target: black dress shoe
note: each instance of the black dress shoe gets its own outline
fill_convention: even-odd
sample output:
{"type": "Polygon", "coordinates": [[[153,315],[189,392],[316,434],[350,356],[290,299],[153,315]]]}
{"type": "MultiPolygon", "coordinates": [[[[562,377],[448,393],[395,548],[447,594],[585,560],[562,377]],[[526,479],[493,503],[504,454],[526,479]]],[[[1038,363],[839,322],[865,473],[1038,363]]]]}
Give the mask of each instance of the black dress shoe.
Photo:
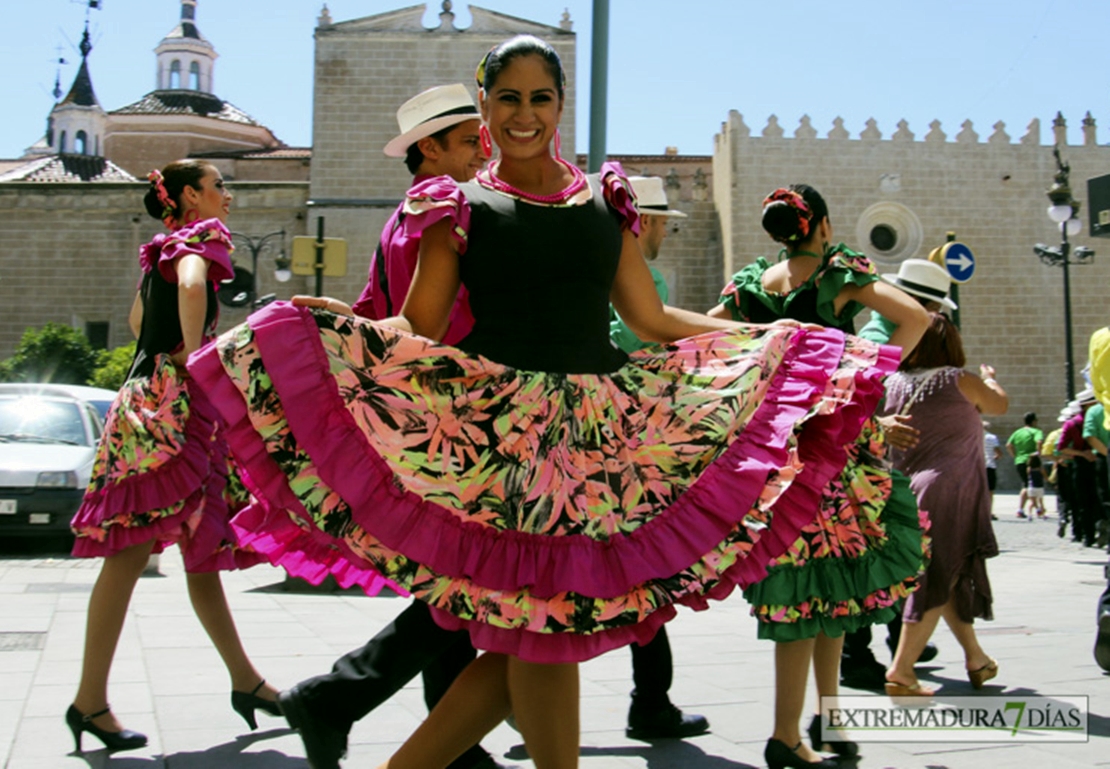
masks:
{"type": "MultiPolygon", "coordinates": [[[[936,658],[939,652],[938,648],[933,642],[928,642],[917,659],[916,663],[923,663],[931,661],[936,658]]],[[[896,652],[899,638],[888,636],[886,643],[893,657],[896,652]]]]}
{"type": "Polygon", "coordinates": [[[1098,631],[1094,651],[1094,656],[1097,664],[1105,671],[1110,672],[1110,612],[1100,610],[1097,622],[1098,631]]]}
{"type": "Polygon", "coordinates": [[[765,748],[764,757],[769,769],[837,769],[839,763],[833,759],[823,758],[816,762],[808,762],[798,755],[797,750],[802,746],[801,742],[791,747],[779,740],[769,739],[765,748]]]}
{"type": "Polygon", "coordinates": [[[626,734],[630,738],[644,740],[671,738],[683,738],[699,735],[708,731],[710,725],[704,716],[684,713],[677,707],[669,703],[665,707],[649,710],[634,706],[630,709],[626,734]]]}
{"type": "Polygon", "coordinates": [[[886,680],[886,667],[872,657],[858,661],[853,661],[845,656],[841,662],[840,684],[849,688],[867,690],[883,690],[886,680]]]}
{"type": "Polygon", "coordinates": [[[307,705],[302,693],[296,685],[278,694],[278,701],[282,713],[291,727],[297,730],[300,735],[305,748],[307,761],[312,769],[340,769],[339,760],[347,754],[347,731],[326,722],[315,715],[307,705]]]}
{"type": "Polygon", "coordinates": [[[821,716],[815,713],[807,730],[811,743],[812,749],[816,752],[831,752],[842,758],[855,758],[860,754],[857,743],[850,741],[835,741],[823,739],[821,725],[821,716]]]}

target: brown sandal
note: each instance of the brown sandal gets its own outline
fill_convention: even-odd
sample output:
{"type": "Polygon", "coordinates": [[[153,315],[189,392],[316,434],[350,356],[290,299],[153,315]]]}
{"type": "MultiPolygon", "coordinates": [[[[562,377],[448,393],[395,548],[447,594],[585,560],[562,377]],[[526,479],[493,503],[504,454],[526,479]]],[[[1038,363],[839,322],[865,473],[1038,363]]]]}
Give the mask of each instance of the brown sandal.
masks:
{"type": "Polygon", "coordinates": [[[977,690],[981,689],[986,681],[994,678],[998,673],[999,666],[996,660],[989,658],[989,662],[976,670],[968,670],[968,678],[973,688],[977,690]]]}
{"type": "Polygon", "coordinates": [[[936,694],[936,690],[922,686],[920,682],[909,685],[887,680],[884,686],[886,694],[891,697],[931,697],[936,694]]]}

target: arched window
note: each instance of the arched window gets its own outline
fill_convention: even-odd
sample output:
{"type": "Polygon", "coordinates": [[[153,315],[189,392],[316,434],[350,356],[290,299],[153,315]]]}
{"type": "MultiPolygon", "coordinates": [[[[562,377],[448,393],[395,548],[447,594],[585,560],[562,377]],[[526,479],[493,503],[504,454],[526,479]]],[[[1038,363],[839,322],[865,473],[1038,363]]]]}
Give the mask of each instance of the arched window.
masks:
{"type": "Polygon", "coordinates": [[[181,89],[181,62],[178,60],[174,60],[171,64],[170,70],[169,85],[170,89],[181,89]]]}
{"type": "Polygon", "coordinates": [[[88,141],[86,132],[83,130],[79,130],[75,136],[75,153],[84,155],[87,154],[87,147],[88,141]]]}
{"type": "Polygon", "coordinates": [[[58,149],[59,153],[66,153],[66,143],[67,135],[65,130],[60,132],[59,144],[58,149]]]}
{"type": "Polygon", "coordinates": [[[195,61],[190,64],[189,73],[189,89],[196,91],[200,91],[200,66],[198,62],[195,61]]]}

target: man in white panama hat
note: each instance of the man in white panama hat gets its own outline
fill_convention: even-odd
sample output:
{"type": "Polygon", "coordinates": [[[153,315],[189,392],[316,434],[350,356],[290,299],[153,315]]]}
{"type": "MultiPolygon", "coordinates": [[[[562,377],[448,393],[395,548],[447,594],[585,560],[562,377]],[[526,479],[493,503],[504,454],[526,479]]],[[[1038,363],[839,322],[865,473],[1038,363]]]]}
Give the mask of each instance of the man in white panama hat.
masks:
{"type": "MultiPolygon", "coordinates": [[[[665,305],[669,299],[669,290],[663,274],[651,264],[658,256],[671,219],[686,218],[686,214],[669,208],[662,178],[653,176],[631,176],[629,180],[635,193],[641,228],[637,239],[644,257],[647,261],[658,295],[665,305]]],[[[641,341],[624,323],[612,309],[610,334],[612,342],[625,352],[632,352],[650,344],[641,341]]]]}
{"type": "MultiPolygon", "coordinates": [[[[707,719],[700,715],[685,713],[671,703],[668,692],[673,678],[673,660],[665,626],[660,628],[654,638],[645,645],[631,644],[634,686],[626,731],[628,736],[639,739],[680,738],[704,733],[709,727],[707,719]]],[[[629,178],[636,198],[636,206],[640,216],[639,245],[653,277],[656,291],[664,305],[669,300],[669,293],[665,278],[650,263],[656,259],[671,219],[686,218],[686,214],[670,208],[662,179],[658,177],[633,176],[629,178]]],[[[610,338],[614,344],[625,352],[632,352],[647,346],[624,323],[611,308],[610,338]]]]}
{"type": "MultiPolygon", "coordinates": [[[[302,681],[278,695],[287,721],[300,733],[311,769],[337,769],[346,751],[348,733],[352,725],[395,694],[419,673],[423,675],[426,706],[431,710],[461,671],[477,656],[466,631],[447,631],[436,625],[425,602],[414,601],[370,641],[336,661],[331,672],[302,681]]],[[[471,180],[485,161],[479,139],[479,112],[466,86],[456,84],[430,88],[404,103],[396,115],[401,133],[384,146],[386,156],[403,158],[416,183],[444,174],[461,183],[471,180]]],[[[367,285],[352,308],[340,308],[338,300],[321,298],[330,308],[378,320],[399,314],[415,272],[419,249],[419,236],[408,236],[401,225],[405,213],[400,205],[386,224],[371,262],[367,285]]],[[[465,288],[460,288],[443,342],[453,345],[465,337],[473,325],[465,288]]],[[[502,766],[477,744],[451,763],[448,769],[495,769],[502,766]]]]}
{"type": "MultiPolygon", "coordinates": [[[[957,306],[948,296],[951,284],[951,278],[943,267],[931,261],[922,259],[906,259],[900,266],[897,275],[883,275],[882,278],[918,300],[928,312],[937,312],[943,309],[956,310],[957,306]]],[[[888,343],[894,325],[874,311],[871,319],[860,331],[858,336],[880,343],[888,343]]]]}
{"type": "MultiPolygon", "coordinates": [[[[400,134],[389,141],[383,151],[387,156],[403,158],[416,183],[438,176],[446,175],[461,183],[471,180],[485,162],[479,139],[479,112],[470,94],[462,83],[430,88],[407,101],[397,111],[400,134]]],[[[379,320],[399,314],[414,274],[419,250],[419,238],[405,234],[401,225],[404,215],[399,206],[386,224],[370,266],[367,285],[352,308],[355,314],[372,319],[379,320]]],[[[464,288],[460,288],[460,296],[451,313],[448,331],[443,340],[447,344],[455,344],[468,334],[473,324],[464,288]]]]}

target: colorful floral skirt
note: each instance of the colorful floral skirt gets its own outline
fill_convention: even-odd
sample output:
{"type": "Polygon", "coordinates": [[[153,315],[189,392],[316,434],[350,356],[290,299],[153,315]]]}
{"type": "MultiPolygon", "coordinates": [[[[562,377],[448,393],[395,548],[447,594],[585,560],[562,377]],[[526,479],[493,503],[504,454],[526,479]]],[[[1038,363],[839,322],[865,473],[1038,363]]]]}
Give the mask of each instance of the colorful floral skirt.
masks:
{"type": "Polygon", "coordinates": [[[250,566],[263,560],[258,554],[238,549],[230,524],[231,514],[245,506],[250,496],[231,468],[227,445],[219,429],[218,416],[212,405],[179,370],[167,355],[159,355],[152,378],[136,378],[126,382],[109,411],[84,500],[70,525],[76,536],[73,554],[79,557],[111,556],[130,546],[155,540],[153,552],[161,552],[167,544],[179,543],[187,570],[191,572],[220,570],[250,566]]]}
{"type": "Polygon", "coordinates": [[[613,374],[559,374],[518,370],[374,322],[274,303],[194,356],[188,366],[229,424],[228,441],[257,501],[233,519],[241,541],[297,575],[318,581],[329,573],[366,586],[383,575],[430,605],[439,625],[467,629],[476,647],[545,662],[586,659],[632,641],[648,641],[679,603],[699,608],[759,579],[813,518],[822,489],[844,466],[845,452],[882,393],[882,378],[897,365],[897,353],[830,331],[764,326],[708,334],[640,351],[613,374]]]}
{"type": "Polygon", "coordinates": [[[752,604],[752,613],[759,619],[758,636],[781,642],[814,637],[819,631],[834,637],[868,624],[889,622],[898,614],[898,603],[913,591],[929,557],[928,516],[919,509],[906,476],[888,468],[884,460],[886,449],[882,430],[876,421],[869,420],[857,441],[848,449],[848,460],[841,472],[823,488],[819,516],[803,529],[801,536],[771,565],[766,579],[745,589],[745,596],[752,604]]]}

